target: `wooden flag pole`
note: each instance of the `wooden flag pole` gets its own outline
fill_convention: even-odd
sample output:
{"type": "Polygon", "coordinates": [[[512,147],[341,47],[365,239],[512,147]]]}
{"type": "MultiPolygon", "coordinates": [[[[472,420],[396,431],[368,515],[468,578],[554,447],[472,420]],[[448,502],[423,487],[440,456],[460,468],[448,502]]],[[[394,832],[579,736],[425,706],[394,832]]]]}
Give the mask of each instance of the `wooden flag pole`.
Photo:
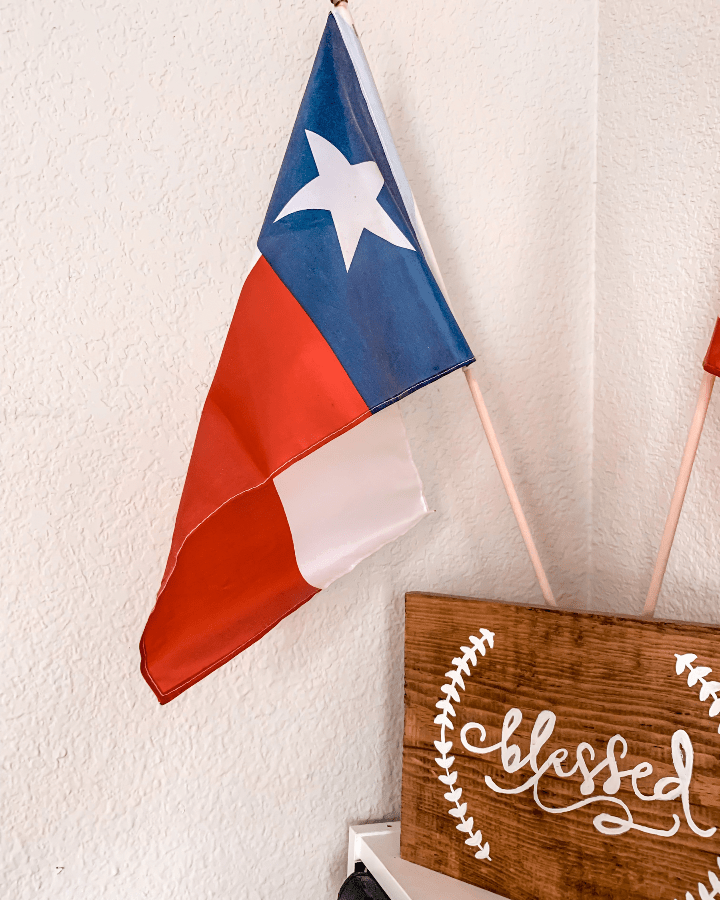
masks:
{"type": "Polygon", "coordinates": [[[720,318],[718,318],[707,354],[703,364],[704,374],[696,407],[682,459],[670,507],[644,608],[643,615],[650,618],[654,615],[683,505],[712,393],[716,376],[720,375],[720,318]]]}
{"type": "Polygon", "coordinates": [[[493,457],[525,544],[546,604],[555,608],[557,604],[549,584],[515,488],[505,461],[490,417],[479,386],[471,369],[468,367],[463,370],[486,436],[493,457]]]}
{"type": "MultiPolygon", "coordinates": [[[[492,454],[529,555],[544,598],[548,606],[556,608],[557,604],[549,584],[511,477],[505,461],[493,426],[478,383],[470,369],[464,368],[465,376],[474,402],[488,441],[492,454]]],[[[448,294],[423,222],[416,204],[414,210],[419,240],[429,265],[446,299],[448,294]]],[[[355,27],[348,9],[346,0],[330,0],[333,6],[340,8],[348,23],[355,27]]]]}
{"type": "MultiPolygon", "coordinates": [[[[546,604],[555,608],[557,604],[548,581],[509,471],[504,459],[497,436],[478,383],[470,367],[465,367],[463,371],[497,468],[521,533],[546,604]]],[[[446,299],[448,299],[448,293],[419,210],[415,203],[415,215],[419,240],[429,265],[446,299]]]]}

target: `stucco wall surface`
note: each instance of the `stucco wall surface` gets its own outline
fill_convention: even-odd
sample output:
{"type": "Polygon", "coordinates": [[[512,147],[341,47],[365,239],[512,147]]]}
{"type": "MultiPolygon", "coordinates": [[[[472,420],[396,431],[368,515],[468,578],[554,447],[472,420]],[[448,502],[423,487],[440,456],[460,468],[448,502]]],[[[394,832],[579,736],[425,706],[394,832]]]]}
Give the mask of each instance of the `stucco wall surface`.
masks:
{"type": "MultiPolygon", "coordinates": [[[[278,900],[286,895],[331,900],[343,876],[347,824],[399,815],[402,714],[403,592],[417,588],[525,601],[540,596],[461,373],[455,374],[403,402],[408,433],[434,515],[316,598],[228,665],[162,709],[139,675],[137,644],[160,580],[195,428],[328,10],[321,0],[102,2],[71,0],[0,0],[0,256],[3,288],[1,560],[4,619],[2,849],[1,896],[18,900],[278,900]]],[[[466,4],[426,0],[353,0],[352,8],[459,318],[479,359],[476,369],[554,588],[562,600],[586,603],[590,533],[595,9],[592,0],[489,0],[466,4]]],[[[697,229],[697,246],[709,251],[711,240],[697,229]]]]}
{"type": "MultiPolygon", "coordinates": [[[[599,44],[596,328],[593,503],[593,606],[640,613],[700,386],[702,360],[719,313],[720,179],[718,135],[720,131],[720,5],[714,0],[684,2],[607,0],[600,3],[599,44]]],[[[720,399],[715,391],[658,607],[660,616],[720,623],[720,514],[720,399]]]]}

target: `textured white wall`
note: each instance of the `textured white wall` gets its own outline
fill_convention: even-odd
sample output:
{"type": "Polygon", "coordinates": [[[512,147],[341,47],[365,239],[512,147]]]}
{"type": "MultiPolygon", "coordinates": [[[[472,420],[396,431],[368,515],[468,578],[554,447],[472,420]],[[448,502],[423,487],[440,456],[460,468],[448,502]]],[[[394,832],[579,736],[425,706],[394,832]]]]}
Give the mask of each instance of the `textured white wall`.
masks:
{"type": "MultiPolygon", "coordinates": [[[[195,428],[329,6],[320,0],[203,1],[0,0],[1,115],[0,248],[3,284],[3,375],[2,596],[5,603],[4,760],[2,793],[2,897],[62,900],[276,900],[289,894],[331,900],[343,875],[347,823],[399,815],[402,712],[403,591],[429,589],[520,600],[540,597],[461,374],[451,376],[403,403],[408,430],[434,515],[304,607],[231,663],[162,709],[139,675],[137,644],[160,579],[195,428]]],[[[595,0],[486,0],[474,4],[434,0],[353,0],[353,10],[461,323],[480,359],[478,373],[554,587],[566,599],[586,603],[590,513],[595,0]]]]}
{"type": "MultiPolygon", "coordinates": [[[[718,274],[720,262],[720,170],[718,163],[720,116],[720,4],[715,0],[601,0],[599,39],[597,258],[593,523],[593,606],[640,613],[702,376],[701,364],[719,308],[718,274]]],[[[715,392],[658,608],[660,616],[720,623],[720,513],[720,397],[715,392]]]]}

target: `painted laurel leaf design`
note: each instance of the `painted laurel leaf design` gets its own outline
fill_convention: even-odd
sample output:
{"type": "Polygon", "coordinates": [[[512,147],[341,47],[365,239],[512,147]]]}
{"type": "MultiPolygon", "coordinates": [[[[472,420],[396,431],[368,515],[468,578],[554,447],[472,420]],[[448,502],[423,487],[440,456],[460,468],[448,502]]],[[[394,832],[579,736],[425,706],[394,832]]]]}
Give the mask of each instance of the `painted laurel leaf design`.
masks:
{"type": "Polygon", "coordinates": [[[720,687],[720,682],[714,681],[704,683],[700,691],[700,701],[705,702],[712,693],[714,697],[720,687]]]}
{"type": "MultiPolygon", "coordinates": [[[[701,883],[698,883],[698,895],[701,900],[720,900],[720,880],[714,872],[708,870],[708,878],[710,887],[712,892],[701,883]]],[[[686,892],[685,896],[685,900],[696,900],[691,892],[686,892]]],[[[720,870],[720,856],[717,860],[718,867],[720,870]]]]}
{"type": "MultiPolygon", "coordinates": [[[[681,675],[688,670],[687,681],[689,687],[700,685],[700,701],[712,700],[708,713],[711,718],[717,717],[720,713],[720,682],[706,680],[707,676],[711,674],[713,670],[709,667],[700,665],[696,666],[691,665],[698,657],[694,654],[689,653],[685,654],[675,654],[676,660],[675,670],[677,675],[681,675]]],[[[705,896],[701,895],[701,900],[705,900],[705,896]]],[[[717,731],[720,733],[720,724],[717,731]]]]}
{"type": "MultiPolygon", "coordinates": [[[[713,700],[709,709],[709,715],[712,719],[720,714],[720,682],[714,681],[707,681],[705,677],[712,673],[712,668],[705,666],[699,666],[693,667],[692,663],[697,659],[696,654],[675,654],[676,660],[676,675],[682,675],[688,669],[687,683],[689,687],[695,687],[699,682],[700,686],[700,700],[705,703],[709,698],[713,700]]],[[[720,880],[714,872],[708,871],[709,884],[712,892],[702,883],[698,883],[698,897],[702,900],[720,900],[720,880]]],[[[695,900],[692,893],[686,891],[685,900],[695,900]]],[[[720,870],[720,856],[716,861],[720,870]]],[[[720,733],[720,725],[717,732],[720,733]]]]}
{"type": "Polygon", "coordinates": [[[676,674],[681,675],[687,666],[688,668],[691,663],[697,659],[696,654],[675,654],[676,660],[676,674]]]}
{"type": "Polygon", "coordinates": [[[449,681],[441,687],[442,698],[435,705],[441,711],[434,719],[435,724],[440,725],[440,739],[433,742],[440,756],[435,758],[436,764],[445,771],[443,775],[438,776],[440,782],[451,789],[442,795],[449,803],[454,804],[447,812],[458,821],[455,829],[468,836],[464,843],[472,848],[478,848],[474,858],[490,861],[490,849],[488,841],[483,844],[481,831],[474,828],[474,820],[472,816],[466,817],[467,803],[461,802],[462,788],[456,785],[458,773],[451,770],[456,757],[448,755],[454,744],[447,737],[446,732],[454,730],[452,720],[456,715],[455,708],[450,701],[460,705],[461,701],[460,691],[466,690],[463,675],[469,678],[472,673],[470,666],[475,667],[478,663],[478,654],[485,656],[488,648],[492,649],[494,645],[494,633],[484,628],[480,630],[480,637],[471,635],[468,640],[471,646],[461,646],[462,656],[452,659],[452,669],[444,675],[449,681]]]}

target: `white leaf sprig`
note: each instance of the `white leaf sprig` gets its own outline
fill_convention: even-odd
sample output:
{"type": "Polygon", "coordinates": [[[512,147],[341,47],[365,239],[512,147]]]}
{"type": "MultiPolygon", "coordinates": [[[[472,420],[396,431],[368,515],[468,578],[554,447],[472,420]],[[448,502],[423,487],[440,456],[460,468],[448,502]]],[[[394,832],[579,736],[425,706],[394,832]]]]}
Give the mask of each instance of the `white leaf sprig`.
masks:
{"type": "MultiPolygon", "coordinates": [[[[720,900],[720,880],[714,872],[708,870],[708,875],[709,883],[712,893],[701,883],[698,883],[698,895],[701,900],[720,900]]],[[[685,896],[685,900],[696,900],[690,892],[686,892],[685,896]]],[[[720,870],[720,857],[717,857],[717,865],[720,870]]]]}
{"type": "Polygon", "coordinates": [[[476,667],[478,663],[478,654],[485,656],[488,648],[492,649],[494,645],[494,633],[482,627],[479,637],[472,635],[468,639],[471,646],[464,646],[460,648],[463,655],[452,660],[453,668],[444,675],[449,681],[441,687],[442,698],[435,705],[441,712],[434,718],[434,723],[440,726],[440,739],[433,742],[440,756],[435,758],[436,764],[445,771],[443,775],[437,776],[440,782],[451,789],[442,795],[450,803],[454,804],[448,811],[451,816],[458,821],[455,829],[467,835],[465,844],[472,848],[477,848],[474,858],[491,861],[489,842],[483,843],[480,829],[474,830],[474,820],[472,816],[466,817],[467,803],[461,802],[462,788],[456,785],[458,774],[451,769],[456,757],[448,755],[454,744],[447,738],[446,731],[455,729],[451,719],[456,716],[456,711],[450,700],[459,705],[461,701],[460,691],[465,692],[465,683],[463,676],[470,678],[472,673],[470,666],[476,667]]]}
{"type": "MultiPolygon", "coordinates": [[[[704,702],[713,699],[708,712],[711,719],[720,715],[720,682],[706,680],[707,676],[711,674],[713,670],[707,666],[693,666],[692,663],[698,658],[695,654],[687,653],[685,654],[674,654],[676,658],[675,670],[677,675],[681,675],[688,670],[687,681],[689,687],[700,685],[700,700],[704,702]]],[[[717,731],[720,733],[720,724],[717,731]]]]}

